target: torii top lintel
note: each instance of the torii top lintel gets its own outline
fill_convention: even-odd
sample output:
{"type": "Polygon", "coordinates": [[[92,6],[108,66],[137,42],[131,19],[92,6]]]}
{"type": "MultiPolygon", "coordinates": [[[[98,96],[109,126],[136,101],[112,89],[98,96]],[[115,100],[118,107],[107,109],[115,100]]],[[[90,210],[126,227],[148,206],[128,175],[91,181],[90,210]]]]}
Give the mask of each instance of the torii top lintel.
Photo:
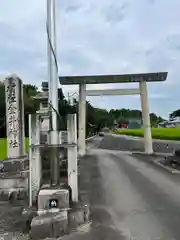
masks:
{"type": "Polygon", "coordinates": [[[70,85],[89,84],[93,84],[112,83],[128,83],[144,81],[149,82],[156,82],[165,81],[167,77],[168,73],[166,72],[159,72],[155,73],[148,73],[132,74],[112,75],[97,75],[77,76],[60,76],[59,78],[60,84],[65,85],[70,85]]]}

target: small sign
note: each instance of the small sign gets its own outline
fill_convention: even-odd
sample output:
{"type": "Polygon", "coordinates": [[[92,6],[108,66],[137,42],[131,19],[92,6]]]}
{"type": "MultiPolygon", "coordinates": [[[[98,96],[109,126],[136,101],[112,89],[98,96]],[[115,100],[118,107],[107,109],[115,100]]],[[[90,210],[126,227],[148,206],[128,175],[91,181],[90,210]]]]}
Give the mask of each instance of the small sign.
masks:
{"type": "Polygon", "coordinates": [[[49,202],[49,208],[57,208],[58,206],[58,200],[56,199],[50,199],[49,202]]]}

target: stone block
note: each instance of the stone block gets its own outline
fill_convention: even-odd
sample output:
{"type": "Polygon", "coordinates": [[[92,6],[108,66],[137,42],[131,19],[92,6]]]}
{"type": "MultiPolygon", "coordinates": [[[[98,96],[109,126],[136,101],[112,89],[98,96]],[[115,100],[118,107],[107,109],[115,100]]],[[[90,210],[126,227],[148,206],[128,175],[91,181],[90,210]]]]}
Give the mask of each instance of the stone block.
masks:
{"type": "Polygon", "coordinates": [[[27,170],[29,167],[29,160],[27,156],[24,156],[24,157],[8,159],[3,161],[1,161],[0,168],[0,173],[7,173],[5,172],[12,173],[19,173],[19,172],[27,170]]]}
{"type": "Polygon", "coordinates": [[[90,216],[89,206],[87,205],[78,204],[78,206],[74,207],[68,211],[68,220],[69,228],[76,228],[81,225],[89,221],[89,214],[90,216]]]}
{"type": "Polygon", "coordinates": [[[48,214],[49,215],[38,216],[32,219],[31,225],[31,229],[30,234],[32,239],[34,240],[38,239],[37,240],[43,239],[49,237],[53,237],[52,226],[52,215],[48,214]]]}
{"type": "Polygon", "coordinates": [[[84,210],[81,208],[77,209],[68,211],[68,222],[69,228],[74,228],[74,229],[78,227],[79,225],[84,224],[84,210]]]}
{"type": "Polygon", "coordinates": [[[5,191],[2,190],[0,193],[0,201],[9,201],[9,193],[5,191]]]}
{"type": "Polygon", "coordinates": [[[68,220],[67,211],[62,211],[64,212],[61,212],[57,214],[56,213],[52,219],[53,236],[54,237],[58,237],[64,235],[66,232],[67,234],[68,228],[68,220]]]}
{"type": "Polygon", "coordinates": [[[26,178],[24,178],[16,176],[10,176],[12,177],[5,176],[7,177],[0,178],[0,182],[1,190],[4,189],[9,189],[22,188],[26,188],[27,190],[28,184],[28,179],[26,178]]]}
{"type": "Polygon", "coordinates": [[[22,200],[27,199],[28,183],[28,177],[29,173],[27,170],[22,172],[18,169],[22,169],[20,162],[15,160],[13,162],[8,160],[7,161],[7,165],[4,160],[2,165],[6,167],[5,168],[1,168],[0,175],[0,187],[1,185],[0,192],[0,200],[4,200],[6,201],[10,200],[12,202],[16,202],[16,200],[22,200]]]}
{"type": "Polygon", "coordinates": [[[24,208],[22,212],[22,229],[23,233],[29,233],[31,226],[32,219],[37,216],[37,212],[36,208],[24,208]]]}
{"type": "Polygon", "coordinates": [[[27,200],[28,196],[27,191],[25,189],[21,188],[16,187],[18,188],[8,189],[1,189],[0,192],[0,201],[11,201],[9,202],[14,203],[20,200],[27,200]]]}
{"type": "Polygon", "coordinates": [[[38,216],[33,219],[31,223],[31,238],[34,240],[38,240],[46,238],[50,238],[54,237],[56,238],[61,236],[65,234],[67,231],[68,222],[67,217],[67,213],[65,210],[64,212],[56,213],[49,213],[45,215],[41,216],[38,216]]]}
{"type": "Polygon", "coordinates": [[[66,209],[69,208],[69,191],[66,189],[42,189],[39,191],[38,198],[38,211],[44,210],[48,210],[52,208],[62,209],[66,209]],[[55,205],[50,206],[50,203],[54,203],[52,202],[55,201],[55,205]]]}

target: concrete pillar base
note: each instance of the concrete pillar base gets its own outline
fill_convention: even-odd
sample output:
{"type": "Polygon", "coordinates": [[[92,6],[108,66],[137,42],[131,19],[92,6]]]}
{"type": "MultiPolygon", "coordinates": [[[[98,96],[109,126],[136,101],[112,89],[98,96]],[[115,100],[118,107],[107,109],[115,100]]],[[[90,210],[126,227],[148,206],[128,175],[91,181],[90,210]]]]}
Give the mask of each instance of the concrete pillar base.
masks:
{"type": "Polygon", "coordinates": [[[86,155],[86,151],[81,150],[79,151],[78,152],[78,156],[81,157],[85,156],[86,155]]]}

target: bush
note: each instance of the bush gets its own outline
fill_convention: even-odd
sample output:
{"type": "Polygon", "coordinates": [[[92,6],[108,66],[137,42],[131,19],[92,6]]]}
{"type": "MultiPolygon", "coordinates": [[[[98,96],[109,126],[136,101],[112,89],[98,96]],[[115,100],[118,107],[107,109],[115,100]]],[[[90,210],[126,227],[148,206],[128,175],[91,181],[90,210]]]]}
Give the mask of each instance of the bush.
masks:
{"type": "MultiPolygon", "coordinates": [[[[5,138],[0,138],[0,160],[3,160],[7,158],[7,139],[5,138]]],[[[27,137],[25,140],[25,149],[27,153],[28,151],[29,145],[29,141],[27,137]]]]}
{"type": "MultiPolygon", "coordinates": [[[[151,130],[152,134],[152,138],[156,139],[173,140],[180,140],[180,128],[152,128],[151,130]]],[[[117,134],[133,136],[142,137],[144,136],[144,132],[143,129],[123,129],[121,130],[116,130],[115,133],[117,134]]]]}

